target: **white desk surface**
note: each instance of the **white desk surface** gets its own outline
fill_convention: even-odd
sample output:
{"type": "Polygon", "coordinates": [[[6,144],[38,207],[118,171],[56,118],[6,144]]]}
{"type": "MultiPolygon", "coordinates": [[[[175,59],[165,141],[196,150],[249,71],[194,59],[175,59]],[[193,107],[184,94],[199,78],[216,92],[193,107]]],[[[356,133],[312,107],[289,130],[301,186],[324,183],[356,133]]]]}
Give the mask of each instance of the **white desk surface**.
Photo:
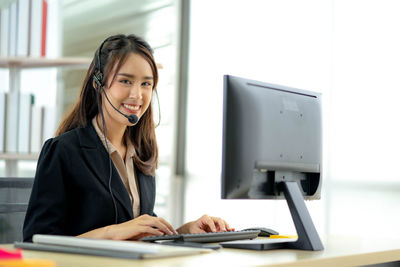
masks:
{"type": "MultiPolygon", "coordinates": [[[[396,261],[400,261],[400,237],[396,239],[392,238],[387,239],[372,237],[358,238],[360,237],[343,237],[333,236],[322,240],[326,250],[316,252],[295,250],[279,250],[259,251],[232,249],[222,249],[209,253],[198,255],[157,259],[131,260],[92,256],[45,252],[25,250],[23,252],[24,258],[49,259],[54,260],[58,267],[75,266],[91,266],[95,267],[108,266],[116,267],[125,266],[161,266],[165,267],[172,266],[203,266],[207,267],[216,266],[226,267],[227,266],[305,266],[356,266],[396,261]]],[[[2,247],[10,249],[13,245],[1,245],[2,247]]]]}

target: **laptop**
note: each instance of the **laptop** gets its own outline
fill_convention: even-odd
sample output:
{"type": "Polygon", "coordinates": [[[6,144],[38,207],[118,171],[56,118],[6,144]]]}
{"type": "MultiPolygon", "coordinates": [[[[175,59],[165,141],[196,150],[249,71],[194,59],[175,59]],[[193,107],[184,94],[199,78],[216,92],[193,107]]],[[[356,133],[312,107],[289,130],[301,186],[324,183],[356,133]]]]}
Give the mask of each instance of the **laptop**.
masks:
{"type": "Polygon", "coordinates": [[[67,236],[37,234],[33,236],[33,243],[23,242],[15,242],[14,247],[24,249],[68,253],[92,255],[99,256],[135,259],[142,259],[168,257],[190,255],[211,252],[213,249],[173,246],[151,243],[147,243],[139,241],[121,241],[97,239],[82,238],[67,236]]]}

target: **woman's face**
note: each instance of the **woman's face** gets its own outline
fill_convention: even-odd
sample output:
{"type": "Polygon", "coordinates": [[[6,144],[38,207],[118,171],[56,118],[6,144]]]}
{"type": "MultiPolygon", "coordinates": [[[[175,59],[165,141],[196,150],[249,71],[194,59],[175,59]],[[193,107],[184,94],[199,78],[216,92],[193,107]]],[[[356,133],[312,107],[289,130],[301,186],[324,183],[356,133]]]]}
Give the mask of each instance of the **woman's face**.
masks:
{"type": "MultiPolygon", "coordinates": [[[[119,111],[128,116],[135,115],[140,119],[149,107],[151,100],[154,81],[153,73],[150,65],[140,54],[131,53],[128,57],[115,76],[115,78],[111,85],[107,88],[105,90],[110,101],[119,111]]],[[[120,114],[112,108],[105,97],[103,95],[103,104],[105,108],[106,117],[110,118],[112,124],[120,124],[128,126],[132,126],[133,124],[129,122],[127,118],[120,114]]],[[[114,74],[110,75],[108,84],[112,81],[114,74]]]]}

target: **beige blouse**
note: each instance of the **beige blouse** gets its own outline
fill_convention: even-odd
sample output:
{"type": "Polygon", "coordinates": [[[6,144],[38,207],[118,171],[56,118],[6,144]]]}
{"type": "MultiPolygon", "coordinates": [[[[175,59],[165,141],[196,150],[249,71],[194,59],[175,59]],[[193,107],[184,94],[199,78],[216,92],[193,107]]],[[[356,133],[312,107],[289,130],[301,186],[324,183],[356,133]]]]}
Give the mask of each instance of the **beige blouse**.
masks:
{"type": "MultiPolygon", "coordinates": [[[[140,200],[136,175],[134,168],[133,161],[133,157],[135,154],[135,149],[133,145],[129,139],[126,139],[127,149],[125,159],[122,159],[121,155],[107,138],[108,147],[110,156],[121,178],[124,185],[127,190],[132,203],[134,219],[140,215],[140,200]]],[[[106,150],[107,150],[107,146],[105,142],[105,138],[97,123],[96,118],[93,118],[92,123],[106,150]]]]}

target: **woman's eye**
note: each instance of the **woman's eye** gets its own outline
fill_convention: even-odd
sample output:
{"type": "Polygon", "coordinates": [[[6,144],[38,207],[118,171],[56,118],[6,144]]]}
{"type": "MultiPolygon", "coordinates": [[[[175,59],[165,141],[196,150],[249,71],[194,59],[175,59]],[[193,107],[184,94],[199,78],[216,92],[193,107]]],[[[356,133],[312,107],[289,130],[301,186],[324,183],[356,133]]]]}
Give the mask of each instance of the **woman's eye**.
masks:
{"type": "Polygon", "coordinates": [[[126,84],[130,84],[132,83],[128,80],[120,80],[121,83],[126,84]]]}
{"type": "Polygon", "coordinates": [[[146,87],[151,86],[152,86],[152,83],[148,82],[143,82],[142,85],[146,87]]]}

